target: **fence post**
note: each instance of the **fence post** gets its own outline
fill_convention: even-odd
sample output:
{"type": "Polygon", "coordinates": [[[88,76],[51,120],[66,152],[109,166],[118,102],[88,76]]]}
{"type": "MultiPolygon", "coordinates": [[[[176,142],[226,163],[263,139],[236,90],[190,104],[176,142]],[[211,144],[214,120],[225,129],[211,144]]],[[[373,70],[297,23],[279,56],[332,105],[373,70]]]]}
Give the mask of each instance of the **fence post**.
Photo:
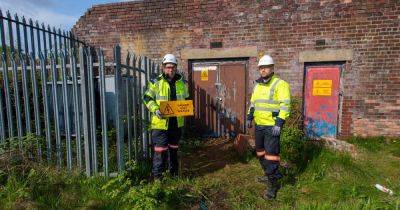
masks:
{"type": "Polygon", "coordinates": [[[14,56],[14,52],[11,57],[11,61],[13,77],[14,96],[14,100],[16,108],[15,111],[16,111],[17,121],[17,132],[19,141],[21,141],[23,133],[22,126],[21,106],[20,103],[19,89],[17,73],[17,65],[14,56]]]}
{"type": "MultiPolygon", "coordinates": [[[[150,151],[149,146],[151,143],[151,132],[149,132],[150,120],[150,113],[148,109],[146,107],[145,112],[145,119],[149,126],[145,128],[146,140],[146,151],[147,157],[151,158],[151,154],[150,151]]],[[[145,72],[146,70],[145,77],[145,87],[143,92],[145,92],[149,82],[151,75],[151,68],[150,59],[146,57],[145,58],[145,72]]]]}
{"type": "MultiPolygon", "coordinates": [[[[37,85],[36,68],[35,58],[32,52],[29,57],[30,66],[31,70],[30,72],[32,89],[33,101],[34,113],[35,129],[36,133],[35,131],[36,136],[40,136],[41,134],[40,118],[39,111],[39,97],[38,99],[39,94],[37,85]]],[[[38,154],[41,161],[42,155],[41,144],[40,146],[39,141],[40,140],[37,140],[38,150],[38,154]]]]}
{"type": "Polygon", "coordinates": [[[106,104],[105,99],[105,65],[103,51],[99,49],[98,55],[99,57],[99,65],[100,85],[100,93],[101,113],[102,134],[103,155],[103,168],[105,176],[106,177],[110,176],[109,175],[108,160],[108,141],[107,120],[106,104]]]}
{"type": "Polygon", "coordinates": [[[82,106],[82,110],[83,116],[82,116],[84,143],[85,163],[87,176],[90,176],[92,174],[91,169],[91,155],[90,134],[90,129],[89,108],[89,102],[88,81],[88,73],[87,68],[85,64],[85,56],[84,48],[80,46],[79,51],[80,70],[81,80],[81,90],[82,106]]]}
{"type": "Polygon", "coordinates": [[[51,76],[52,80],[52,95],[54,120],[55,124],[54,123],[55,128],[56,138],[56,147],[57,163],[57,167],[61,168],[62,167],[62,163],[61,142],[60,124],[59,113],[58,98],[57,89],[58,76],[57,67],[57,60],[56,62],[57,57],[52,53],[51,54],[51,66],[52,72],[51,76]]]}
{"type": "MultiPolygon", "coordinates": [[[[148,146],[149,141],[148,138],[148,133],[147,124],[145,125],[147,126],[142,126],[143,144],[143,153],[145,158],[147,158],[149,157],[148,146]]],[[[144,93],[146,90],[146,86],[148,82],[147,59],[146,57],[143,57],[142,65],[144,73],[145,78],[144,85],[141,84],[142,93],[144,93]]],[[[147,119],[148,119],[147,116],[148,111],[142,102],[142,121],[146,121],[144,122],[149,123],[147,119]]],[[[143,123],[141,124],[143,125],[143,123]]]]}
{"type": "Polygon", "coordinates": [[[94,88],[94,84],[93,80],[95,79],[93,75],[93,59],[91,53],[91,48],[89,47],[86,52],[87,52],[87,57],[88,81],[87,79],[88,83],[89,108],[90,126],[91,148],[91,152],[92,158],[91,157],[92,165],[92,169],[95,175],[98,171],[97,160],[97,148],[96,141],[97,143],[96,132],[96,122],[95,109],[94,88]]]}
{"type": "Polygon", "coordinates": [[[138,133],[138,137],[140,152],[142,157],[145,157],[145,154],[143,148],[143,129],[144,125],[142,115],[142,113],[144,109],[144,107],[143,103],[141,103],[142,89],[142,73],[141,75],[142,67],[142,58],[140,57],[138,57],[138,66],[137,68],[138,78],[136,86],[137,91],[138,107],[138,120],[139,118],[138,125],[138,129],[139,127],[138,133]]]}
{"type": "Polygon", "coordinates": [[[49,105],[48,101],[47,82],[47,75],[46,60],[45,56],[41,53],[39,54],[41,71],[42,90],[42,94],[44,107],[44,111],[45,119],[44,118],[45,124],[45,131],[47,147],[47,159],[49,164],[51,163],[52,155],[51,135],[50,128],[50,120],[49,105]]]}
{"type": "Polygon", "coordinates": [[[33,92],[34,104],[33,102],[34,108],[34,116],[35,122],[36,134],[37,136],[41,135],[40,114],[39,116],[39,97],[38,99],[39,93],[37,84],[36,69],[35,57],[32,52],[30,55],[31,79],[31,83],[33,92]]]}
{"type": "Polygon", "coordinates": [[[133,96],[132,98],[133,112],[133,131],[134,147],[134,151],[135,161],[138,161],[138,133],[137,129],[138,124],[137,103],[138,102],[137,95],[137,74],[136,61],[137,59],[135,55],[134,55],[132,60],[133,74],[133,88],[132,92],[133,96]]]}
{"type": "Polygon", "coordinates": [[[127,147],[128,153],[128,160],[131,160],[132,158],[132,122],[131,103],[131,93],[130,95],[131,87],[131,81],[130,70],[129,65],[131,57],[129,51],[126,57],[126,62],[125,62],[127,67],[126,69],[127,71],[125,83],[125,90],[126,106],[127,126],[127,131],[128,139],[127,137],[128,149],[127,147]]]}
{"type": "Polygon", "coordinates": [[[22,63],[22,90],[24,99],[25,117],[26,129],[26,133],[32,133],[31,124],[30,108],[30,104],[28,88],[29,86],[28,87],[27,65],[27,61],[26,56],[21,53],[19,53],[19,60],[21,65],[22,63]]]}
{"type": "MultiPolygon", "coordinates": [[[[3,92],[1,84],[0,86],[0,138],[1,140],[0,145],[4,143],[5,139],[5,129],[4,125],[5,127],[3,112],[4,111],[3,106],[3,92]]],[[[2,72],[1,70],[0,73],[2,73],[3,75],[4,70],[4,68],[2,72]]]]}
{"type": "Polygon", "coordinates": [[[81,132],[80,110],[79,96],[78,87],[77,70],[76,57],[75,50],[72,50],[70,58],[71,67],[71,71],[73,87],[73,100],[74,118],[75,126],[76,144],[76,148],[77,164],[79,169],[82,169],[82,163],[81,132]]]}
{"type": "Polygon", "coordinates": [[[66,139],[67,159],[67,166],[70,171],[72,168],[72,157],[71,138],[71,131],[70,120],[69,113],[70,115],[69,104],[68,93],[67,74],[67,70],[66,63],[67,55],[63,53],[65,52],[60,52],[61,61],[62,79],[62,90],[64,113],[65,131],[66,139]]]}
{"type": "Polygon", "coordinates": [[[14,135],[14,131],[13,120],[12,122],[13,117],[11,107],[11,102],[9,86],[8,69],[6,55],[5,51],[4,50],[2,57],[3,76],[4,84],[3,83],[5,91],[5,93],[4,91],[6,102],[7,120],[8,134],[8,138],[12,138],[14,135]]]}
{"type": "Polygon", "coordinates": [[[121,119],[122,104],[121,101],[122,94],[121,89],[122,85],[121,68],[121,49],[119,45],[114,46],[114,51],[115,73],[115,92],[117,105],[116,108],[116,118],[117,146],[117,157],[118,169],[120,172],[124,170],[124,159],[123,155],[124,149],[124,134],[123,127],[121,119]]]}

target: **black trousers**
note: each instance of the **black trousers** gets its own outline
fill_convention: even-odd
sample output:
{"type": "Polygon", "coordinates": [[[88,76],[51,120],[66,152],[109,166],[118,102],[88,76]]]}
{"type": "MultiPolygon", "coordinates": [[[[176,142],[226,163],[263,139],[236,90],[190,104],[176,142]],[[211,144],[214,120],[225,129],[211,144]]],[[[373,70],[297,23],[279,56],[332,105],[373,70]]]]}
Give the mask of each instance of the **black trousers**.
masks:
{"type": "Polygon", "coordinates": [[[264,126],[256,125],[255,130],[255,143],[257,154],[259,158],[260,164],[263,169],[266,176],[273,178],[281,178],[282,176],[279,170],[280,160],[267,160],[267,156],[279,156],[280,152],[280,136],[272,136],[272,126],[264,126]]]}
{"type": "Polygon", "coordinates": [[[178,174],[179,165],[178,160],[178,155],[179,141],[181,137],[182,133],[180,128],[164,130],[157,130],[159,129],[152,130],[152,139],[154,146],[153,166],[152,171],[154,178],[160,178],[167,168],[168,168],[172,176],[177,176],[178,174]]]}

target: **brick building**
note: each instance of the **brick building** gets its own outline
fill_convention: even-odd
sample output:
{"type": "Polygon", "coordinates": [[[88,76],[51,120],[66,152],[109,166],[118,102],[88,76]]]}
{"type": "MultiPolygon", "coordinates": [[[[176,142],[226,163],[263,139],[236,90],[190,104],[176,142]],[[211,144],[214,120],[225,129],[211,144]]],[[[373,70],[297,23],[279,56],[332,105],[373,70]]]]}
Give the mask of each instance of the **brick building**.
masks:
{"type": "MultiPolygon", "coordinates": [[[[284,1],[260,0],[212,0],[208,1],[190,0],[145,0],[120,3],[114,3],[93,6],[82,16],[73,28],[75,35],[80,39],[92,45],[105,48],[111,58],[113,45],[119,44],[123,50],[131,50],[154,59],[159,59],[166,53],[174,53],[180,60],[180,68],[188,73],[195,96],[197,91],[205,91],[212,99],[203,99],[212,103],[214,96],[226,97],[226,109],[231,104],[241,104],[237,109],[232,107],[225,113],[232,114],[227,118],[238,118],[241,127],[245,108],[255,80],[258,76],[256,64],[259,56],[267,52],[274,57],[276,64],[276,73],[291,84],[293,94],[304,98],[306,118],[311,117],[319,118],[331,125],[308,121],[310,131],[317,129],[317,135],[333,133],[340,136],[359,135],[371,135],[400,136],[400,0],[288,0],[284,1]],[[234,90],[234,98],[230,97],[229,90],[234,90]],[[208,77],[203,81],[203,72],[208,77]],[[217,92],[212,88],[219,86],[217,92]]],[[[204,113],[197,117],[205,119],[211,127],[218,123],[209,119],[211,114],[204,113]]],[[[200,112],[208,111],[195,108],[200,112]]]]}

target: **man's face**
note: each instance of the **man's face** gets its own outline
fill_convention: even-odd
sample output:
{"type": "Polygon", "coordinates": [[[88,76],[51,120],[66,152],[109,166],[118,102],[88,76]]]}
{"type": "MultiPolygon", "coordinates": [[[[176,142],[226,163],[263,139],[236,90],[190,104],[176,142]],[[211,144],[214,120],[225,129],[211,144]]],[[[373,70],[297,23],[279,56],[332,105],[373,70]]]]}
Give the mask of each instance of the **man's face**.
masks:
{"type": "Polygon", "coordinates": [[[266,77],[270,75],[274,70],[274,66],[273,65],[270,65],[266,66],[261,66],[260,65],[259,70],[261,77],[266,77]]]}
{"type": "Polygon", "coordinates": [[[173,78],[175,76],[176,70],[176,65],[172,63],[167,63],[166,65],[165,63],[163,70],[164,74],[168,76],[169,78],[173,78]]]}

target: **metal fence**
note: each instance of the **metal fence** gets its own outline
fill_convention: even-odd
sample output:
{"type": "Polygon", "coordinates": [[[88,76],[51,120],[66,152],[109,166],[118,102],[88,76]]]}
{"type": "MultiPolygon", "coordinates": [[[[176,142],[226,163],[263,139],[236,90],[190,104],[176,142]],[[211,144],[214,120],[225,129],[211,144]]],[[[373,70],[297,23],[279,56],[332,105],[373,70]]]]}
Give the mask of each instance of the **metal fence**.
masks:
{"type": "Polygon", "coordinates": [[[141,96],[151,75],[160,72],[159,65],[145,57],[138,57],[128,52],[125,58],[121,59],[121,49],[118,45],[114,47],[114,57],[111,62],[106,62],[103,50],[87,47],[81,42],[69,36],[42,28],[33,25],[31,19],[27,25],[24,19],[19,23],[17,15],[13,21],[8,12],[7,17],[3,17],[0,10],[0,35],[2,51],[0,73],[0,140],[1,146],[5,146],[7,142],[21,143],[25,140],[24,136],[31,134],[42,137],[43,141],[38,141],[37,155],[51,164],[71,170],[75,168],[85,171],[87,175],[100,174],[107,176],[112,172],[122,171],[127,160],[134,160],[138,161],[151,155],[149,146],[151,142],[148,130],[149,113],[141,101],[141,96]],[[6,37],[3,23],[4,19],[8,24],[8,31],[10,35],[6,37]],[[17,42],[15,47],[12,32],[16,32],[17,42]],[[24,39],[20,39],[20,27],[23,28],[24,39]],[[30,35],[25,35],[29,27],[30,35]],[[37,30],[37,37],[33,31],[37,30]],[[14,29],[11,24],[17,25],[14,29]]]}
{"type": "Polygon", "coordinates": [[[32,19],[26,20],[25,17],[20,18],[16,13],[13,18],[8,10],[5,17],[0,9],[0,45],[2,49],[2,54],[8,59],[11,55],[15,53],[22,56],[39,58],[39,52],[43,52],[44,55],[48,55],[49,52],[53,52],[57,56],[61,51],[65,54],[73,48],[78,48],[85,43],[74,38],[73,34],[71,32],[61,31],[60,29],[52,28],[49,25],[45,26],[44,22],[40,25],[38,21],[34,22],[32,19]]]}
{"type": "Polygon", "coordinates": [[[121,48],[117,45],[114,49],[114,62],[105,62],[103,51],[99,49],[94,56],[91,48],[80,47],[78,54],[61,52],[56,56],[51,52],[47,59],[41,52],[39,60],[19,60],[11,57],[11,67],[8,68],[3,58],[0,76],[1,81],[0,92],[0,132],[1,142],[10,141],[24,141],[23,137],[35,130],[35,135],[45,137],[45,142],[37,152],[49,162],[61,168],[66,166],[69,170],[75,167],[85,169],[87,175],[103,173],[107,176],[112,171],[122,171],[127,160],[139,160],[150,156],[150,136],[148,131],[149,113],[141,101],[141,97],[151,74],[159,72],[159,67],[147,57],[137,57],[130,53],[125,57],[125,62],[121,62],[121,48]],[[12,76],[12,83],[8,80],[12,76]]]}

